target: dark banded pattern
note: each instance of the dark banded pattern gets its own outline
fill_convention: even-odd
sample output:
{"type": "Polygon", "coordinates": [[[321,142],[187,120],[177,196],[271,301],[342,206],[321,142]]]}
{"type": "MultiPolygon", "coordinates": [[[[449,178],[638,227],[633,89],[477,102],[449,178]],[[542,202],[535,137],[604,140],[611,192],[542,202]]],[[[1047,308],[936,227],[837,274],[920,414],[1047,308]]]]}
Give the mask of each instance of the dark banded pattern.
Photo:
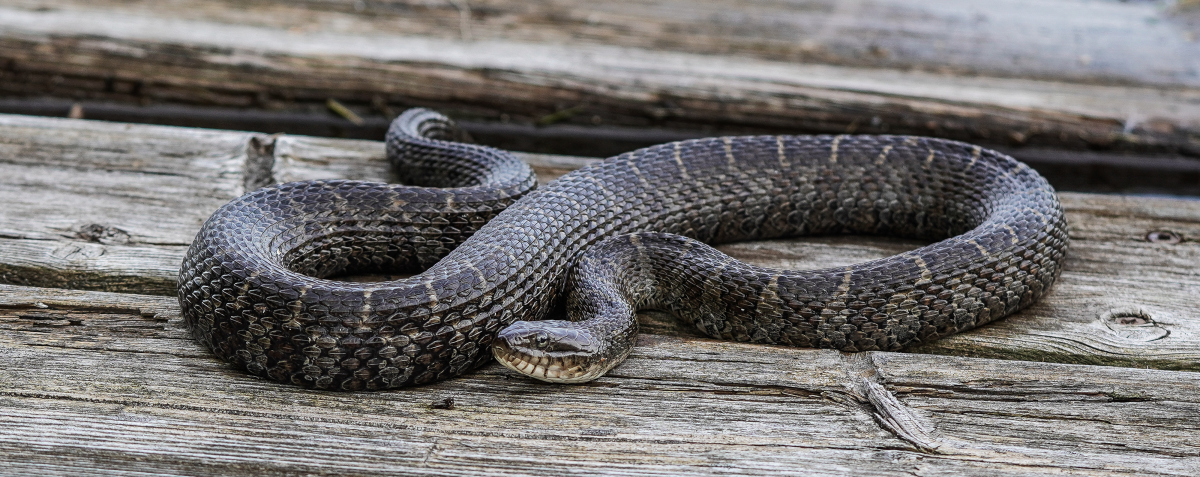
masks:
{"type": "Polygon", "coordinates": [[[455,136],[449,121],[426,111],[405,113],[389,135],[389,152],[407,182],[444,189],[349,181],[319,181],[285,184],[247,194],[217,211],[197,236],[181,270],[179,294],[186,319],[198,338],[218,355],[262,376],[307,386],[334,389],[380,389],[445,379],[487,361],[497,332],[519,320],[542,320],[570,289],[572,312],[603,312],[589,304],[615,293],[632,299],[624,308],[651,306],[669,309],[713,336],[730,339],[856,350],[891,349],[966,329],[1003,316],[1037,300],[1054,281],[1067,248],[1066,223],[1054,192],[1038,174],[1008,156],[967,144],[926,138],[883,136],[762,136],[702,139],[649,147],[575,171],[534,192],[531,170],[500,150],[439,140],[455,136]],[[590,252],[605,239],[637,232],[671,233],[709,243],[810,234],[867,233],[940,241],[912,252],[847,268],[804,272],[765,270],[745,265],[682,237],[658,234],[619,237],[590,252]],[[427,269],[408,279],[379,283],[346,283],[321,278],[347,271],[427,269]],[[573,281],[567,281],[572,264],[583,255],[573,281]],[[605,283],[582,284],[609,277],[605,283]]]}

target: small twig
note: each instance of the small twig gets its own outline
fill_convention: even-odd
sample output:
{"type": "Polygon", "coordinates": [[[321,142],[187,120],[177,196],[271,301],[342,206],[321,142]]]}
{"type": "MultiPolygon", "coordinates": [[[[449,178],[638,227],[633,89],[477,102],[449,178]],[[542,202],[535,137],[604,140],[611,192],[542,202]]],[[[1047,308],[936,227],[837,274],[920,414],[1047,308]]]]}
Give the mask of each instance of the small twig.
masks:
{"type": "Polygon", "coordinates": [[[328,109],[356,125],[360,125],[364,124],[364,120],[355,113],[339,102],[334,99],[328,98],[326,104],[328,109]]]}
{"type": "Polygon", "coordinates": [[[446,398],[433,402],[430,407],[433,409],[448,410],[455,410],[455,401],[453,397],[446,397],[446,398]]]}

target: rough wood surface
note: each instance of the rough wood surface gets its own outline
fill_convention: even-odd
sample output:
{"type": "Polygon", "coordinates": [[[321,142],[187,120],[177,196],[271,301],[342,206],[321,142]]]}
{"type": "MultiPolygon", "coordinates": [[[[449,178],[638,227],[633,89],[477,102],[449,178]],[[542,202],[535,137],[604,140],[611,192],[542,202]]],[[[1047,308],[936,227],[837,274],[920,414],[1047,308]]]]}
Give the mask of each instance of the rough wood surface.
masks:
{"type": "MultiPolygon", "coordinates": [[[[1193,310],[1200,280],[1200,201],[1063,193],[1074,247],[1061,279],[1045,302],[1001,322],[902,353],[842,353],[710,341],[657,312],[640,315],[644,332],[631,360],[594,384],[567,387],[532,383],[494,364],[462,378],[414,389],[380,393],[326,393],[276,385],[228,368],[187,336],[172,292],[179,262],[195,231],[212,210],[246,190],[272,182],[319,178],[391,179],[377,143],[0,116],[0,294],[0,474],[333,475],[1199,475],[1200,465],[1200,316],[1193,310]]],[[[181,104],[289,110],[340,100],[361,114],[386,115],[410,104],[433,105],[488,120],[721,130],[921,133],[1034,150],[1050,147],[1200,155],[1200,19],[1195,1],[1161,2],[982,0],[769,1],[695,0],[584,2],[573,0],[357,0],[148,2],[141,0],[15,0],[0,5],[0,97],[60,97],[131,104],[181,104]]],[[[873,259],[922,245],[916,242],[864,237],[821,237],[725,245],[724,252],[760,265],[809,269],[873,259]]],[[[526,155],[544,182],[591,161],[584,158],[526,155]]]]}
{"type": "Polygon", "coordinates": [[[744,2],[725,0],[620,1],[616,2],[484,0],[276,1],[237,2],[210,0],[177,5],[151,1],[11,1],[0,7],[0,95],[11,97],[53,96],[141,103],[180,103],[275,109],[324,104],[331,98],[373,115],[415,104],[438,106],[493,119],[735,130],[917,133],[1014,146],[1029,145],[1200,154],[1200,48],[1195,47],[1200,13],[1193,2],[1133,2],[1065,0],[1050,3],[1021,0],[744,2]]]}
{"type": "Polygon", "coordinates": [[[4,205],[0,215],[0,281],[45,286],[170,294],[184,252],[202,223],[213,210],[243,192],[243,177],[250,134],[95,122],[71,124],[60,121],[0,115],[0,194],[4,205]]]}
{"type": "Polygon", "coordinates": [[[338,33],[404,35],[466,41],[506,40],[550,44],[606,44],[627,47],[800,62],[989,74],[994,76],[1051,78],[1064,80],[1200,86],[1200,52],[1194,47],[1200,30],[1194,2],[1128,1],[929,0],[801,1],[661,0],[657,1],[503,0],[434,1],[422,0],[308,0],[285,2],[274,0],[205,0],[182,7],[146,0],[9,0],[4,3],[14,10],[66,14],[104,10],[118,15],[195,20],[286,29],[296,33],[338,33]]]}
{"type": "MultiPolygon", "coordinates": [[[[241,133],[0,115],[0,202],[8,205],[0,210],[0,281],[13,284],[151,294],[173,295],[179,262],[200,225],[219,206],[255,184],[325,178],[391,180],[380,142],[287,136],[269,137],[241,133]]],[[[1018,315],[969,333],[940,340],[914,350],[925,353],[1200,371],[1200,323],[1191,303],[1200,286],[1200,201],[1087,194],[1061,194],[1068,213],[1072,246],[1063,276],[1047,299],[1018,315]],[[1148,232],[1169,231],[1183,238],[1179,243],[1147,241],[1148,232]]],[[[922,243],[874,237],[813,237],[724,245],[722,251],[761,266],[806,269],[843,265],[882,257],[918,247],[922,243]]],[[[525,154],[544,182],[595,159],[525,154]]],[[[662,315],[649,315],[649,327],[658,333],[693,334],[662,315]]]]}
{"type": "Polygon", "coordinates": [[[1200,373],[875,352],[854,354],[728,343],[644,333],[631,359],[604,378],[581,387],[534,383],[494,364],[461,378],[419,388],[377,393],[334,393],[311,391],[260,380],[223,366],[187,335],[173,298],[0,285],[0,455],[5,473],[145,475],[281,474],[330,475],[710,475],[1193,475],[1200,470],[1200,451],[1194,444],[1200,428],[1200,373]]]}

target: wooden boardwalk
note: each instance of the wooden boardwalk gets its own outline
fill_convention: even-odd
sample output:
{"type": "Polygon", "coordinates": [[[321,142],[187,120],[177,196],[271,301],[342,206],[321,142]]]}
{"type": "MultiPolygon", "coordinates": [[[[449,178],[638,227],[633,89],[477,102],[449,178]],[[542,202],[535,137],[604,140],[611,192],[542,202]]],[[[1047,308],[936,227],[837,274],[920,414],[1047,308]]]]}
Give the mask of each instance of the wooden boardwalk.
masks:
{"type": "MultiPolygon", "coordinates": [[[[173,294],[179,263],[199,226],[217,207],[249,190],[275,182],[324,178],[391,180],[379,142],[0,115],[0,475],[921,475],[1200,476],[1200,199],[1063,192],[1072,245],[1062,277],[1044,301],[1003,321],[903,352],[844,353],[714,342],[658,313],[641,314],[643,334],[631,358],[604,378],[583,386],[540,385],[493,364],[461,378],[412,389],[370,393],[317,392],[266,382],[229,368],[189,337],[173,294]]],[[[617,150],[648,138],[738,133],[899,133],[949,137],[1002,149],[1046,172],[1061,189],[1150,190],[1200,195],[1200,4],[1194,1],[1018,0],[659,0],[305,0],[153,2],[138,0],[20,0],[0,4],[0,112],[76,107],[75,116],[143,119],[189,107],[191,116],[163,119],[185,126],[208,115],[254,131],[287,116],[319,133],[377,136],[389,117],[409,106],[433,106],[474,124],[479,138],[501,142],[512,133],[549,141],[564,135],[592,134],[595,151],[617,150]],[[362,118],[359,124],[326,113],[337,102],[362,118]]],[[[759,265],[800,269],[850,264],[914,249],[920,242],[866,237],[815,237],[724,245],[723,252],[759,265]]],[[[524,153],[544,182],[595,159],[524,153]]]]}
{"type": "MultiPolygon", "coordinates": [[[[1200,285],[1200,201],[1063,193],[1074,247],[1060,281],[1045,301],[1007,320],[906,353],[871,352],[854,354],[726,343],[705,339],[657,314],[642,316],[646,331],[629,361],[602,379],[582,387],[532,383],[494,364],[459,379],[408,390],[371,393],[322,393],[266,382],[224,366],[188,336],[171,293],[179,261],[199,225],[213,209],[257,183],[324,177],[388,180],[381,143],[2,115],[0,132],[0,280],[20,285],[0,285],[0,456],[12,473],[322,474],[718,474],[886,474],[1029,475],[1055,473],[1094,475],[1193,475],[1200,467],[1200,373],[1200,321],[1191,307],[1200,285]],[[1145,234],[1164,229],[1186,238],[1180,243],[1148,242],[1145,234]]],[[[914,248],[920,243],[864,237],[830,237],[744,243],[722,247],[729,254],[763,265],[806,268],[856,262],[914,248]]],[[[546,181],[590,159],[526,155],[546,181]]]]}

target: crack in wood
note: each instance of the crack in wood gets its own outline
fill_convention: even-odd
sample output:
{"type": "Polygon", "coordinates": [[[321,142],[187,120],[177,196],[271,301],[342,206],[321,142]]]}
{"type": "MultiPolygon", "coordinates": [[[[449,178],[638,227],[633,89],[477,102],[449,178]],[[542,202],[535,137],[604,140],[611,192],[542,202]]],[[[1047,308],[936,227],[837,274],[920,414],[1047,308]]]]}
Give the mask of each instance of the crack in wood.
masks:
{"type": "Polygon", "coordinates": [[[949,447],[930,419],[903,403],[880,382],[879,371],[872,352],[864,353],[842,353],[846,373],[849,379],[845,384],[848,391],[847,395],[854,398],[854,402],[870,414],[882,429],[924,453],[936,455],[945,453],[945,449],[949,447]]]}

